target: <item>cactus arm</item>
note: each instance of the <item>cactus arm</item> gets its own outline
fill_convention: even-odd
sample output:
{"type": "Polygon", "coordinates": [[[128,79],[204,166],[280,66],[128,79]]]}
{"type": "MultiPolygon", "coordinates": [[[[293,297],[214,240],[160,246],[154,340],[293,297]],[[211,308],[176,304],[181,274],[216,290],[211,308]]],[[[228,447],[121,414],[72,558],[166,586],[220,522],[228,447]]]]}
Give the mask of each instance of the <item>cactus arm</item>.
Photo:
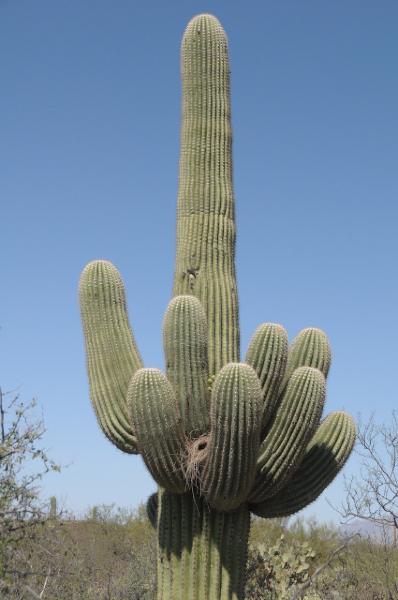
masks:
{"type": "Polygon", "coordinates": [[[177,247],[173,294],[192,294],[198,297],[204,307],[209,329],[209,373],[214,376],[225,363],[239,361],[239,338],[238,305],[234,260],[235,252],[235,240],[234,201],[232,185],[232,137],[230,115],[230,102],[229,65],[226,35],[217,19],[210,15],[201,15],[191,20],[184,33],[181,50],[181,64],[183,93],[180,168],[177,219],[177,247]]]}
{"type": "Polygon", "coordinates": [[[238,507],[247,497],[254,479],[260,441],[262,404],[260,383],[253,369],[247,364],[231,363],[224,367],[217,376],[213,386],[210,417],[211,427],[201,481],[204,495],[212,506],[220,510],[232,510],[238,507]]]}
{"type": "Polygon", "coordinates": [[[321,424],[307,448],[301,464],[285,488],[272,497],[262,502],[250,506],[253,513],[261,517],[272,518],[286,516],[293,514],[315,501],[318,497],[337,475],[348,459],[354,446],[356,431],[355,424],[351,416],[344,412],[336,412],[328,415],[321,424]]]}
{"type": "Polygon", "coordinates": [[[142,362],[129,323],[123,282],[116,268],[109,261],[93,261],[86,266],[80,278],[79,292],[82,320],[86,347],[87,365],[92,403],[101,428],[109,440],[121,450],[128,453],[137,453],[135,434],[129,421],[126,398],[129,381],[136,370],[142,367],[142,362]]]}
{"type": "Polygon", "coordinates": [[[278,389],[285,371],[288,352],[288,341],[287,334],[284,328],[278,324],[266,323],[259,326],[256,330],[250,341],[246,355],[245,362],[253,367],[259,378],[262,389],[263,403],[262,430],[266,426],[271,415],[276,402],[278,389]]]}
{"type": "Polygon", "coordinates": [[[189,438],[193,439],[205,433],[208,429],[209,423],[207,337],[207,323],[203,308],[196,297],[187,295],[173,297],[166,311],[163,327],[163,336],[167,377],[173,386],[177,398],[185,432],[189,438]]]}
{"type": "Polygon", "coordinates": [[[261,445],[257,465],[257,473],[256,480],[250,495],[250,502],[259,502],[276,493],[286,482],[298,466],[308,444],[320,421],[325,397],[325,378],[319,370],[311,367],[300,367],[293,372],[271,428],[261,445]]]}
{"type": "Polygon", "coordinates": [[[302,366],[309,366],[320,370],[327,379],[331,363],[331,351],[329,342],[325,333],[321,330],[317,328],[305,328],[295,338],[289,348],[287,365],[281,388],[282,393],[295,369],[302,366]]]}
{"type": "Polygon", "coordinates": [[[157,483],[162,487],[181,494],[186,488],[184,473],[185,445],[185,437],[175,395],[171,385],[163,373],[157,369],[140,369],[134,375],[128,388],[127,399],[131,417],[137,439],[137,445],[146,465],[157,483]]]}

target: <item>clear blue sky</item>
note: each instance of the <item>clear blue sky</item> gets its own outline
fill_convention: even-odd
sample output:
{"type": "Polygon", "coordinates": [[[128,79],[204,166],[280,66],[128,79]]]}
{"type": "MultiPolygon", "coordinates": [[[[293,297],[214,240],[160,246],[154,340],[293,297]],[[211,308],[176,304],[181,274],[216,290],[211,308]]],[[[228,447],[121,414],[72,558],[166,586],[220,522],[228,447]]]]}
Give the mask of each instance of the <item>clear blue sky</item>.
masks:
{"type": "MultiPolygon", "coordinates": [[[[329,334],[334,352],[326,410],[342,409],[386,419],[397,402],[397,304],[398,72],[397,1],[335,0],[229,2],[98,0],[0,0],[0,188],[1,210],[0,383],[5,390],[19,386],[22,398],[38,397],[47,424],[46,444],[55,459],[70,466],[59,476],[51,476],[45,483],[44,494],[57,494],[74,511],[102,502],[134,506],[155,489],[139,457],[124,456],[110,445],[99,431],[89,403],[77,294],[78,276],[88,260],[105,257],[118,266],[126,282],[131,320],[146,366],[162,367],[161,323],[171,292],[174,256],[180,108],[179,45],[186,23],[196,13],[211,12],[221,20],[230,41],[235,185],[238,229],[237,262],[243,351],[258,322],[282,322],[292,338],[304,326],[319,326],[329,334]]],[[[310,509],[321,518],[334,518],[324,498],[310,509]]],[[[335,501],[342,493],[341,477],[325,495],[335,501]]]]}

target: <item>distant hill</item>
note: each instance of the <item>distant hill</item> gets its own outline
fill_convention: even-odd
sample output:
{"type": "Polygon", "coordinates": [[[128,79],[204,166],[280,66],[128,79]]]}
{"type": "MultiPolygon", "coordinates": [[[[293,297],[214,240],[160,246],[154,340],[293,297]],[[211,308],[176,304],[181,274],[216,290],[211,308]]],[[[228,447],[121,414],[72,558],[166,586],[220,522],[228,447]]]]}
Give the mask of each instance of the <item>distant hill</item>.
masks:
{"type": "Polygon", "coordinates": [[[377,542],[382,543],[386,540],[391,544],[397,545],[398,541],[398,532],[392,523],[390,527],[378,525],[377,523],[363,519],[355,519],[349,523],[345,524],[340,527],[341,531],[346,534],[351,535],[358,533],[363,537],[368,537],[377,542]]]}

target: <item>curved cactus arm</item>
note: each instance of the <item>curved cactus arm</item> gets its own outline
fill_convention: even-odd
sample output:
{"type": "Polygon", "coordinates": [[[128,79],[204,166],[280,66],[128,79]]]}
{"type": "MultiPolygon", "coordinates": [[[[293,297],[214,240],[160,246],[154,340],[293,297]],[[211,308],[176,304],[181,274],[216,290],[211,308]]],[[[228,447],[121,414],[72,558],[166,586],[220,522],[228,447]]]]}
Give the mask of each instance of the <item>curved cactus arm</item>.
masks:
{"type": "Polygon", "coordinates": [[[254,371],[248,364],[230,363],[221,370],[214,381],[211,400],[210,429],[201,480],[204,495],[211,505],[219,510],[232,510],[241,504],[247,497],[255,475],[256,461],[260,442],[262,401],[260,383],[254,371]]]}
{"type": "Polygon", "coordinates": [[[281,388],[281,392],[283,392],[294,370],[302,366],[309,366],[320,370],[327,379],[331,363],[331,348],[326,334],[321,330],[317,328],[305,328],[300,332],[292,342],[289,349],[287,365],[281,388]]]}
{"type": "Polygon", "coordinates": [[[295,370],[290,380],[271,428],[261,445],[257,463],[257,472],[255,482],[249,497],[250,502],[260,502],[273,495],[281,488],[292,475],[300,463],[308,443],[319,423],[323,408],[325,396],[325,379],[323,374],[317,369],[310,367],[301,367],[295,370]]]}
{"type": "Polygon", "coordinates": [[[286,516],[293,514],[315,501],[324,490],[333,480],[349,458],[355,442],[356,430],[355,424],[351,416],[344,412],[336,412],[328,415],[321,424],[308,446],[301,464],[285,488],[279,491],[275,496],[257,504],[251,504],[250,508],[254,514],[266,518],[272,518],[286,516]]]}
{"type": "Polygon", "coordinates": [[[226,363],[239,361],[239,331],[237,290],[234,265],[235,245],[234,197],[232,183],[232,141],[228,52],[226,35],[218,20],[213,15],[199,15],[190,21],[184,34],[181,47],[182,97],[182,119],[177,220],[177,250],[173,294],[193,294],[201,301],[207,318],[209,330],[209,375],[215,375],[226,363]]]}
{"type": "Polygon", "coordinates": [[[185,437],[175,395],[170,383],[162,372],[157,369],[140,369],[134,375],[129,385],[127,397],[131,418],[136,433],[137,445],[146,465],[157,483],[166,489],[181,494],[186,488],[184,473],[185,451],[185,437]]]}
{"type": "Polygon", "coordinates": [[[266,323],[260,325],[256,330],[250,341],[246,355],[245,362],[254,368],[259,378],[262,389],[263,405],[262,428],[264,429],[272,413],[280,384],[285,371],[288,352],[288,338],[286,330],[279,324],[266,323]]]}
{"type": "Polygon", "coordinates": [[[207,431],[209,423],[208,390],[207,328],[206,317],[202,306],[196,297],[189,295],[181,295],[173,298],[169,304],[165,314],[163,329],[163,337],[167,378],[174,387],[185,432],[189,438],[194,439],[207,431]]]}
{"type": "Polygon", "coordinates": [[[79,292],[82,320],[86,347],[87,365],[92,403],[100,425],[107,438],[123,451],[129,453],[137,453],[136,439],[129,420],[126,400],[128,384],[134,372],[143,365],[129,323],[123,282],[118,271],[110,262],[101,260],[89,263],[83,271],[80,279],[79,292]]]}

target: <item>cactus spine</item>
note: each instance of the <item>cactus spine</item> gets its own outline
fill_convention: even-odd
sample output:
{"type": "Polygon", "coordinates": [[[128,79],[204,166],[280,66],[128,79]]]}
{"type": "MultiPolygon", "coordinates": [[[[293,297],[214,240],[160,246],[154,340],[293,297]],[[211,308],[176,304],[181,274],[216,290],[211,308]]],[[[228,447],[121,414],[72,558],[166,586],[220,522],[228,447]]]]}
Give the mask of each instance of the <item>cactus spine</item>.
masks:
{"type": "Polygon", "coordinates": [[[324,332],[313,328],[302,330],[288,350],[287,334],[282,326],[266,323],[259,326],[249,344],[244,363],[239,362],[239,322],[234,260],[235,230],[232,170],[228,51],[225,33],[215,17],[203,14],[191,20],[183,36],[181,56],[183,99],[174,296],[166,310],[163,332],[166,372],[144,368],[129,324],[122,280],[116,269],[108,261],[95,261],[86,266],[80,280],[80,298],[92,403],[103,432],[117,447],[128,453],[140,453],[160,490],[148,500],[148,516],[158,531],[158,600],[243,600],[250,511],[264,518],[292,514],[316,499],[348,459],[355,439],[355,425],[346,413],[334,413],[320,423],[325,396],[325,383],[330,364],[330,348],[324,332]]]}

